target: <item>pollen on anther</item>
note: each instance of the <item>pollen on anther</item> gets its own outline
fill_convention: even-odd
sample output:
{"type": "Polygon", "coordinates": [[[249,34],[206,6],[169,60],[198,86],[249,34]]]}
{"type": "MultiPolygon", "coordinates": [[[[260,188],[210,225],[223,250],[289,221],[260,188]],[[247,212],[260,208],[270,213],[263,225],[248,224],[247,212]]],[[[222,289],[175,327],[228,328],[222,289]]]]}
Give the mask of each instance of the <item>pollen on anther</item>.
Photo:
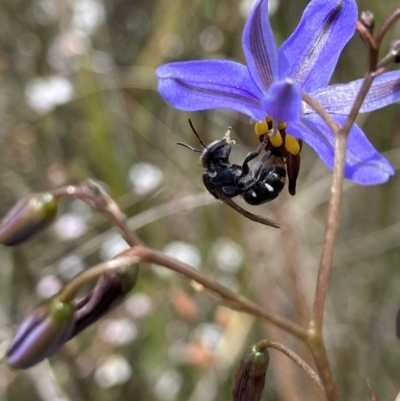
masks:
{"type": "Polygon", "coordinates": [[[272,146],[276,147],[280,147],[281,146],[283,142],[281,134],[278,130],[275,135],[269,136],[269,141],[272,145],[272,146]]]}
{"type": "Polygon", "coordinates": [[[300,145],[297,139],[290,135],[286,135],[285,140],[285,147],[288,152],[295,156],[295,155],[299,154],[300,150],[300,145]]]}
{"type": "Polygon", "coordinates": [[[227,131],[226,131],[224,136],[225,140],[228,145],[234,145],[235,143],[235,141],[230,138],[230,134],[231,134],[232,127],[228,127],[227,131]]]}
{"type": "Polygon", "coordinates": [[[283,130],[287,127],[287,123],[283,122],[280,122],[278,125],[278,130],[283,130]]]}
{"type": "Polygon", "coordinates": [[[257,136],[265,135],[268,131],[269,130],[267,121],[263,120],[264,121],[259,121],[255,123],[255,132],[257,136]]]}

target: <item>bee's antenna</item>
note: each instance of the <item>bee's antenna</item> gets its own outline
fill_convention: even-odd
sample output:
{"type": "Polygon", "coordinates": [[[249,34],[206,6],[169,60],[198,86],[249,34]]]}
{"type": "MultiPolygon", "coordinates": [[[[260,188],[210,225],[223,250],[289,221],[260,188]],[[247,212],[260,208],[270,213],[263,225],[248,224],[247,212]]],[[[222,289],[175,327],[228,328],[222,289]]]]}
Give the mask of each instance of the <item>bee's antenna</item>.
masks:
{"type": "Polygon", "coordinates": [[[196,149],[192,147],[191,146],[181,142],[177,142],[176,144],[187,148],[195,152],[202,153],[202,150],[196,149]]]}
{"type": "Polygon", "coordinates": [[[198,139],[200,143],[203,147],[203,148],[207,148],[207,146],[205,145],[200,137],[196,131],[191,120],[189,119],[188,119],[190,126],[192,130],[198,139]]]}

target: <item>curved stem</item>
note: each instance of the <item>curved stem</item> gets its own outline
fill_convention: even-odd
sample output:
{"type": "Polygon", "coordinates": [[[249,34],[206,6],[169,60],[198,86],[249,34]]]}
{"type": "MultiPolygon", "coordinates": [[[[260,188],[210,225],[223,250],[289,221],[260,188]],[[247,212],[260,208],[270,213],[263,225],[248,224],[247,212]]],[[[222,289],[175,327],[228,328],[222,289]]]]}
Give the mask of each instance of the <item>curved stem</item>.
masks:
{"type": "Polygon", "coordinates": [[[231,307],[262,318],[284,329],[303,340],[307,340],[307,333],[306,329],[273,312],[265,310],[249,300],[222,286],[188,265],[157,251],[145,247],[136,235],[129,230],[125,217],[114,200],[106,194],[93,181],[88,181],[80,186],[69,186],[60,188],[53,191],[53,195],[57,198],[72,197],[80,199],[94,206],[114,223],[121,231],[126,241],[132,248],[111,261],[100,264],[82,273],[74,279],[62,290],[60,297],[64,302],[72,300],[79,289],[83,285],[108,272],[115,270],[137,263],[141,260],[160,265],[168,268],[197,282],[207,289],[217,294],[231,307]]]}
{"type": "Polygon", "coordinates": [[[93,206],[115,224],[119,228],[122,233],[124,238],[131,247],[142,245],[142,241],[131,231],[129,229],[127,225],[125,216],[120,209],[117,203],[96,184],[93,181],[89,180],[78,186],[68,186],[59,188],[52,191],[54,196],[59,199],[69,197],[77,198],[93,206]]]}
{"type": "Polygon", "coordinates": [[[368,93],[373,81],[378,74],[375,74],[376,66],[373,72],[368,73],[365,77],[361,87],[356,98],[346,121],[343,127],[340,131],[342,135],[347,137],[349,133],[351,128],[355,121],[358,115],[363,102],[368,93]]]}
{"type": "Polygon", "coordinates": [[[282,344],[278,342],[272,341],[266,339],[261,341],[256,344],[256,348],[261,350],[267,348],[273,348],[279,351],[284,354],[297,364],[314,382],[321,390],[321,391],[325,393],[325,390],[322,382],[320,378],[316,372],[301,358],[294,352],[286,347],[282,344]]]}
{"type": "Polygon", "coordinates": [[[176,259],[154,250],[140,246],[136,246],[122,253],[114,259],[97,265],[83,272],[70,281],[61,291],[59,295],[60,301],[65,303],[73,300],[79,290],[85,285],[105,274],[125,268],[143,261],[166,267],[198,283],[206,289],[220,296],[230,307],[264,319],[282,328],[305,341],[307,338],[307,331],[306,329],[271,311],[267,311],[245,297],[238,294],[212,280],[205,275],[188,265],[176,259]]]}
{"type": "Polygon", "coordinates": [[[302,100],[308,104],[325,122],[331,130],[335,133],[339,131],[340,127],[338,124],[316,99],[312,98],[308,93],[302,92],[302,100]]]}
{"type": "Polygon", "coordinates": [[[250,314],[261,318],[289,332],[295,336],[303,340],[307,340],[307,330],[303,327],[273,312],[259,306],[245,297],[237,294],[233,291],[215,282],[199,271],[193,268],[187,264],[153,249],[142,247],[137,247],[125,253],[130,252],[141,260],[163,266],[180,274],[198,283],[206,289],[220,296],[230,307],[250,314]]]}
{"type": "Polygon", "coordinates": [[[380,46],[384,38],[388,31],[400,18],[400,8],[397,8],[387,19],[382,26],[378,33],[376,37],[376,41],[377,47],[381,47],[380,46]]]}
{"type": "Polygon", "coordinates": [[[356,24],[356,29],[360,35],[362,39],[366,42],[367,45],[370,50],[374,48],[376,48],[376,43],[371,33],[371,30],[367,28],[364,24],[364,23],[357,19],[356,24]]]}
{"type": "Polygon", "coordinates": [[[75,297],[80,289],[84,286],[105,274],[113,272],[130,266],[139,262],[139,260],[137,256],[128,255],[124,252],[112,260],[99,264],[81,273],[72,279],[61,291],[58,296],[60,302],[65,303],[71,302],[75,297]]]}

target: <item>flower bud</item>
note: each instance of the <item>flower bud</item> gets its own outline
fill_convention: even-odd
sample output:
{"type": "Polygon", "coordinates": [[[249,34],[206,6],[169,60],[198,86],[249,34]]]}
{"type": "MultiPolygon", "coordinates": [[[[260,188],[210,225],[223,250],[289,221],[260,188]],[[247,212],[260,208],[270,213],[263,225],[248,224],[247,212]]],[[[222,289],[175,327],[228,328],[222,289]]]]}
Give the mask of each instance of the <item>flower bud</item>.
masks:
{"type": "Polygon", "coordinates": [[[36,308],[20,326],[7,350],[7,358],[9,366],[15,369],[26,369],[31,367],[54,354],[69,338],[75,322],[74,313],[75,308],[70,304],[60,302],[57,298],[52,298],[36,308]]]}
{"type": "Polygon", "coordinates": [[[58,200],[50,193],[36,193],[28,196],[20,200],[7,214],[0,223],[0,243],[4,245],[11,246],[17,245],[27,240],[50,224],[56,217],[58,209],[58,200]]]}
{"type": "Polygon", "coordinates": [[[73,338],[89,326],[94,323],[122,302],[127,294],[131,291],[136,283],[138,275],[138,266],[135,265],[116,272],[101,276],[93,290],[83,299],[76,306],[75,318],[76,322],[73,330],[70,335],[69,339],[73,338]]]}
{"type": "Polygon", "coordinates": [[[362,11],[360,16],[360,20],[364,26],[368,29],[368,31],[372,34],[374,29],[375,23],[375,19],[374,14],[370,11],[362,11]]]}
{"type": "Polygon", "coordinates": [[[393,61],[396,63],[400,63],[400,40],[395,40],[390,43],[389,50],[393,57],[394,57],[393,61]]]}
{"type": "Polygon", "coordinates": [[[269,362],[269,355],[266,347],[259,347],[255,344],[241,360],[239,366],[236,371],[234,377],[232,390],[233,401],[258,401],[260,400],[265,383],[265,376],[269,362]]]}

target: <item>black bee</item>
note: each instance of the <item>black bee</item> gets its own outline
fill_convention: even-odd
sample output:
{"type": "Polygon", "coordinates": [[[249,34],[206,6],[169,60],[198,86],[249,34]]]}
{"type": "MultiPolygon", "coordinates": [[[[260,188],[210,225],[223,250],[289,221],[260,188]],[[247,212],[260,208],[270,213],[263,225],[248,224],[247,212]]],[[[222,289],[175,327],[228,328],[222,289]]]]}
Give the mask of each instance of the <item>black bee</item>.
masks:
{"type": "Polygon", "coordinates": [[[272,220],[253,214],[243,209],[232,200],[232,198],[241,195],[246,202],[251,205],[259,205],[271,201],[277,197],[285,184],[286,174],[285,162],[278,148],[272,148],[265,152],[261,159],[257,161],[250,167],[249,162],[257,158],[261,153],[265,147],[265,143],[261,144],[256,151],[249,153],[241,166],[230,163],[229,158],[232,148],[235,142],[230,139],[230,127],[222,140],[217,140],[206,146],[201,139],[189,119],[190,126],[204,149],[202,151],[182,143],[178,143],[196,152],[202,152],[201,161],[202,165],[206,170],[203,175],[203,181],[206,188],[215,198],[225,202],[237,211],[246,217],[254,221],[273,227],[279,228],[281,226],[272,220]]]}
{"type": "Polygon", "coordinates": [[[259,148],[254,152],[248,154],[242,166],[242,176],[239,181],[241,195],[246,202],[251,205],[258,205],[272,201],[277,197],[285,186],[286,178],[286,167],[285,160],[281,153],[279,148],[272,147],[266,151],[260,161],[256,161],[250,169],[248,163],[259,155],[261,151],[265,148],[265,144],[261,144],[259,148]]]}
{"type": "Polygon", "coordinates": [[[217,199],[221,199],[221,193],[227,197],[232,198],[240,194],[239,179],[242,175],[242,168],[238,165],[234,164],[230,164],[229,159],[230,154],[234,141],[230,140],[230,128],[227,132],[222,140],[215,141],[206,147],[202,141],[200,142],[204,148],[201,158],[201,162],[206,171],[203,175],[203,182],[208,191],[217,199]]]}

